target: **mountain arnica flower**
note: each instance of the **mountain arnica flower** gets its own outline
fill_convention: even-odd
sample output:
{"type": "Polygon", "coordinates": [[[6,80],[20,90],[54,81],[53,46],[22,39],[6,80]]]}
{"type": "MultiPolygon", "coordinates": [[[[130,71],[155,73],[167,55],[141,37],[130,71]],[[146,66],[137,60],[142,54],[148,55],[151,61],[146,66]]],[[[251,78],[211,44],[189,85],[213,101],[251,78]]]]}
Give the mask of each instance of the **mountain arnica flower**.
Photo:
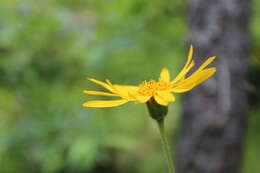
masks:
{"type": "Polygon", "coordinates": [[[138,86],[126,85],[121,85],[113,84],[108,80],[102,82],[92,78],[89,78],[89,80],[103,87],[110,92],[105,92],[84,90],[84,93],[92,95],[96,95],[113,97],[120,98],[115,100],[102,100],[88,101],[82,104],[85,107],[94,107],[98,108],[119,106],[124,104],[130,101],[141,103],[146,103],[148,108],[149,114],[157,123],[159,128],[163,149],[164,149],[168,167],[168,173],[174,173],[174,166],[170,149],[165,133],[164,126],[164,121],[166,114],[167,116],[169,102],[174,102],[175,100],[174,93],[181,93],[189,91],[213,75],[216,71],[215,67],[206,68],[215,58],[214,56],[207,59],[196,71],[189,75],[187,75],[195,64],[195,63],[192,57],[193,55],[193,47],[191,46],[189,50],[188,58],[186,63],[183,68],[177,76],[171,81],[170,76],[168,69],[163,68],[161,72],[158,80],[144,81],[138,86]]]}
{"type": "Polygon", "coordinates": [[[193,47],[191,46],[189,50],[189,54],[185,65],[179,74],[178,74],[174,80],[170,80],[170,76],[169,72],[167,68],[163,68],[161,72],[158,80],[143,81],[139,86],[125,85],[121,85],[113,84],[108,80],[102,82],[92,78],[89,78],[90,81],[102,86],[110,92],[105,92],[84,90],[84,93],[91,95],[96,95],[114,97],[120,99],[112,100],[104,100],[88,101],[83,104],[84,107],[95,107],[99,108],[104,107],[110,107],[119,106],[124,104],[130,101],[141,103],[146,103],[152,100],[159,104],[159,105],[166,106],[171,102],[175,101],[174,93],[181,93],[189,91],[213,75],[216,71],[216,67],[206,68],[215,58],[215,56],[208,58],[195,72],[188,76],[187,75],[192,68],[195,64],[192,58],[193,52],[193,47]]]}

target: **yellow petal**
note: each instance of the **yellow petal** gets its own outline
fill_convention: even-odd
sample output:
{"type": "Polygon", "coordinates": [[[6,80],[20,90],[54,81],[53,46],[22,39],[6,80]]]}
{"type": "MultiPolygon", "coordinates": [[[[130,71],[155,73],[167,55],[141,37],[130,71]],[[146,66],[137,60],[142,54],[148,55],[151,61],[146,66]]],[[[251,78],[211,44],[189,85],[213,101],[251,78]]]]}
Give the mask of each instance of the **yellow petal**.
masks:
{"type": "Polygon", "coordinates": [[[202,80],[200,79],[204,79],[204,78],[207,79],[208,78],[207,76],[210,74],[210,77],[216,70],[216,68],[214,67],[210,68],[208,68],[201,71],[198,70],[195,72],[190,76],[184,80],[184,83],[196,83],[197,85],[197,81],[202,80]],[[205,78],[205,77],[207,77],[207,78],[205,78]]]}
{"type": "Polygon", "coordinates": [[[157,91],[158,96],[159,96],[165,100],[170,102],[174,102],[175,101],[175,97],[168,91],[157,91]]]}
{"type": "Polygon", "coordinates": [[[140,88],[139,87],[130,85],[113,85],[114,89],[118,90],[116,91],[127,92],[132,91],[136,91],[140,88]]]}
{"type": "Polygon", "coordinates": [[[168,101],[165,100],[161,97],[157,95],[155,95],[154,98],[157,103],[161,105],[166,106],[168,105],[168,101]]]}
{"type": "Polygon", "coordinates": [[[104,82],[102,82],[92,78],[88,78],[89,81],[90,79],[90,81],[102,86],[103,87],[112,92],[113,92],[113,88],[108,84],[104,82]]]}
{"type": "Polygon", "coordinates": [[[199,70],[202,70],[212,62],[216,57],[214,56],[209,58],[199,67],[198,71],[199,70]]]}
{"type": "Polygon", "coordinates": [[[119,106],[128,102],[128,101],[124,99],[119,99],[121,100],[111,100],[105,101],[101,100],[93,101],[88,101],[84,103],[83,104],[84,107],[94,107],[98,108],[107,107],[112,107],[119,106]]]}
{"type": "Polygon", "coordinates": [[[203,73],[197,81],[196,80],[195,86],[196,86],[203,82],[213,75],[216,71],[216,68],[215,67],[211,67],[213,68],[209,68],[202,71],[204,71],[204,75],[203,73]]]}
{"type": "Polygon", "coordinates": [[[187,92],[188,91],[192,89],[193,87],[194,89],[195,83],[191,83],[183,82],[184,83],[180,83],[177,87],[172,88],[172,90],[170,91],[177,93],[187,92]]]}
{"type": "Polygon", "coordinates": [[[137,102],[141,103],[145,103],[149,101],[151,97],[152,96],[145,96],[137,95],[132,96],[134,97],[137,102]]]}
{"type": "Polygon", "coordinates": [[[112,86],[112,82],[111,84],[110,80],[106,79],[106,81],[108,84],[108,85],[112,86]]]}
{"type": "Polygon", "coordinates": [[[176,83],[185,77],[185,76],[195,64],[193,60],[188,66],[181,71],[171,83],[174,83],[172,84],[176,83]]]}
{"type": "Polygon", "coordinates": [[[188,58],[186,63],[184,67],[185,68],[189,67],[188,66],[191,62],[193,55],[193,47],[191,44],[189,51],[188,58]]]}
{"type": "Polygon", "coordinates": [[[108,96],[119,96],[116,94],[103,92],[95,91],[84,90],[83,92],[86,94],[95,95],[108,96]]]}
{"type": "Polygon", "coordinates": [[[113,85],[113,88],[115,92],[116,93],[122,97],[127,99],[129,100],[133,99],[132,98],[130,93],[136,93],[139,88],[140,87],[128,85],[113,85]]]}
{"type": "MultiPolygon", "coordinates": [[[[184,66],[184,70],[182,70],[172,82],[174,84],[178,82],[182,79],[184,79],[185,76],[189,71],[195,64],[193,60],[186,68],[184,66]]],[[[211,63],[216,57],[214,56],[209,58],[198,68],[197,72],[198,71],[201,71],[211,63]]]]}
{"type": "Polygon", "coordinates": [[[172,82],[173,83],[175,83],[184,78],[185,76],[189,71],[195,64],[193,60],[192,61],[193,51],[193,47],[191,44],[189,51],[187,61],[183,68],[180,72],[172,82]]]}
{"type": "Polygon", "coordinates": [[[202,82],[209,78],[211,76],[216,72],[216,68],[212,67],[212,68],[205,69],[201,71],[197,71],[183,81],[175,87],[172,88],[171,91],[174,92],[178,93],[185,92],[190,90],[201,83],[202,82]]]}
{"type": "Polygon", "coordinates": [[[170,76],[169,72],[167,68],[163,68],[160,74],[160,80],[162,80],[166,82],[169,82],[170,80],[170,76]]]}

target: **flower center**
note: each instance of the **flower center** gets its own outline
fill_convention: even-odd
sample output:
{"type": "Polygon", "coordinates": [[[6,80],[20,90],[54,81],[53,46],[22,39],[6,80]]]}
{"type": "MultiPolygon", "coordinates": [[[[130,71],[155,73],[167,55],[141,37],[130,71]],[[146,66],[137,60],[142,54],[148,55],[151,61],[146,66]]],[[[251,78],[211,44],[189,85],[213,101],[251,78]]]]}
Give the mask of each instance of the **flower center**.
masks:
{"type": "Polygon", "coordinates": [[[160,80],[157,82],[154,80],[149,80],[151,81],[146,82],[148,81],[143,81],[139,86],[138,94],[139,92],[139,94],[147,96],[148,95],[150,96],[155,94],[156,91],[167,90],[169,90],[171,88],[171,84],[170,82],[166,82],[162,80],[160,80]]]}

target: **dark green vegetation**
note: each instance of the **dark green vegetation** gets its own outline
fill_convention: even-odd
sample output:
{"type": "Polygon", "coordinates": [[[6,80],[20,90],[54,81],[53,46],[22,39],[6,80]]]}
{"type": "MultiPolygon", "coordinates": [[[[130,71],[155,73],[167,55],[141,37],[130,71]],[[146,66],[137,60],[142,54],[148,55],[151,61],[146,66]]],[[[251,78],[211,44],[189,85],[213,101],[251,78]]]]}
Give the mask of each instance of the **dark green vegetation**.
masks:
{"type": "MultiPolygon", "coordinates": [[[[94,77],[101,80],[110,79],[113,83],[128,84],[137,84],[143,80],[157,78],[162,67],[168,67],[174,76],[185,60],[187,54],[185,4],[180,0],[171,1],[143,0],[125,0],[121,1],[111,0],[49,0],[45,1],[23,0],[0,0],[0,173],[53,173],[110,172],[123,172],[156,173],[166,170],[156,125],[149,117],[145,105],[129,103],[121,107],[104,109],[92,109],[82,108],[81,105],[85,100],[98,98],[85,95],[81,91],[87,88],[98,89],[95,85],[85,80],[86,77],[94,77]]],[[[252,64],[254,72],[259,72],[257,77],[253,72],[251,79],[259,86],[254,89],[253,106],[249,119],[249,128],[246,143],[244,173],[255,173],[259,172],[260,139],[259,94],[260,38],[259,2],[255,2],[252,24],[252,64]]],[[[169,132],[175,129],[180,107],[179,102],[171,105],[167,118],[166,127],[169,132]]]]}

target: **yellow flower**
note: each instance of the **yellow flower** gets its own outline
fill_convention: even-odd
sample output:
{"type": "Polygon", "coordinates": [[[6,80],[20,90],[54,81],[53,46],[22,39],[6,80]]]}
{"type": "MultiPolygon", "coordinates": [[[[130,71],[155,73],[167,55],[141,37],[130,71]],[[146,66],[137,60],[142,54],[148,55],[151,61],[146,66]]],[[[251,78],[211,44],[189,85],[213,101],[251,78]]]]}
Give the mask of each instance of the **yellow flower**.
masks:
{"type": "Polygon", "coordinates": [[[144,81],[139,86],[123,85],[119,85],[113,84],[107,79],[105,83],[89,77],[89,80],[103,87],[110,92],[104,92],[84,90],[84,93],[92,95],[97,95],[114,97],[118,97],[121,99],[113,100],[104,100],[88,101],[83,104],[84,107],[112,107],[121,105],[126,103],[130,101],[134,101],[140,103],[146,103],[152,100],[163,106],[167,106],[170,102],[174,102],[175,100],[173,93],[179,93],[186,92],[192,89],[213,75],[216,71],[216,67],[206,68],[215,58],[215,56],[209,58],[193,73],[187,77],[187,74],[195,64],[192,58],[193,52],[193,47],[191,46],[189,50],[189,53],[187,61],[181,72],[177,75],[175,79],[170,80],[170,75],[168,69],[163,68],[161,72],[158,80],[144,81]]]}

